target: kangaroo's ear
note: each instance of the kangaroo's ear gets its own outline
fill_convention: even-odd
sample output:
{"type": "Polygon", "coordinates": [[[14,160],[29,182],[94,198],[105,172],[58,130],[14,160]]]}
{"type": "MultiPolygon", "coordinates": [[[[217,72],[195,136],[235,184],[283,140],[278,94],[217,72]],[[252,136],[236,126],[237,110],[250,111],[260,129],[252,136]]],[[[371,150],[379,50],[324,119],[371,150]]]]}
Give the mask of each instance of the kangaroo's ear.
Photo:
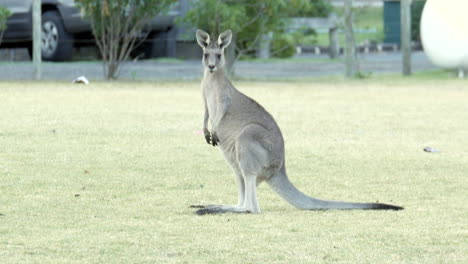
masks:
{"type": "Polygon", "coordinates": [[[232,38],[232,31],[229,29],[219,35],[218,42],[219,48],[224,49],[222,48],[226,48],[231,42],[232,38]]]}
{"type": "Polygon", "coordinates": [[[210,43],[210,38],[209,34],[202,30],[198,29],[197,28],[196,34],[196,38],[198,43],[202,48],[206,48],[210,43]]]}

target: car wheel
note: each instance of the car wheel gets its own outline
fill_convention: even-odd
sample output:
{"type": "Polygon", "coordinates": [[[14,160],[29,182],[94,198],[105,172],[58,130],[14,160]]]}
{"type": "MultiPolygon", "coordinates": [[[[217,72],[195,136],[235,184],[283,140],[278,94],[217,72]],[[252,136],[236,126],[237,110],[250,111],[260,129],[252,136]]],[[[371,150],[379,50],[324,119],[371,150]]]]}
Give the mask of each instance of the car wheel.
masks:
{"type": "Polygon", "coordinates": [[[71,59],[73,51],[73,35],[66,31],[61,18],[58,12],[54,11],[48,11],[42,14],[42,31],[41,42],[42,59],[50,61],[65,61],[71,59]]]}

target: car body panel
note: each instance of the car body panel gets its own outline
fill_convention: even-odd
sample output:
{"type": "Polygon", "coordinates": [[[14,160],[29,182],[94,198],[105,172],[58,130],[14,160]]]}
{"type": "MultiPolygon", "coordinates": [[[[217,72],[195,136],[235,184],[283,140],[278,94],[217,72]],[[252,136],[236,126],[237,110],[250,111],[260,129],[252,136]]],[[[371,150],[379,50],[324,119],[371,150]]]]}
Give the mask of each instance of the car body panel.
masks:
{"type": "MultiPolygon", "coordinates": [[[[7,28],[4,33],[3,40],[4,43],[15,42],[32,41],[32,0],[0,0],[0,6],[3,6],[7,8],[11,11],[12,15],[7,21],[7,28]]],[[[43,10],[57,10],[62,18],[65,29],[72,34],[87,33],[91,33],[91,27],[89,22],[84,19],[83,14],[77,5],[74,0],[42,0],[43,10]]],[[[159,15],[152,19],[147,27],[145,27],[145,30],[150,31],[168,31],[174,24],[175,16],[179,13],[174,10],[165,15],[159,15]]]]}
{"type": "Polygon", "coordinates": [[[23,41],[31,39],[32,24],[31,23],[31,8],[32,0],[26,0],[22,1],[14,0],[0,0],[0,6],[6,7],[10,11],[12,15],[7,21],[7,28],[4,33],[3,38],[3,42],[7,42],[10,40],[14,42],[17,41],[23,41]]]}
{"type": "Polygon", "coordinates": [[[87,32],[91,32],[91,26],[88,21],[84,19],[83,14],[80,9],[75,3],[75,1],[71,0],[62,0],[57,7],[59,10],[61,15],[63,19],[64,25],[67,31],[74,34],[78,33],[87,32]]]}

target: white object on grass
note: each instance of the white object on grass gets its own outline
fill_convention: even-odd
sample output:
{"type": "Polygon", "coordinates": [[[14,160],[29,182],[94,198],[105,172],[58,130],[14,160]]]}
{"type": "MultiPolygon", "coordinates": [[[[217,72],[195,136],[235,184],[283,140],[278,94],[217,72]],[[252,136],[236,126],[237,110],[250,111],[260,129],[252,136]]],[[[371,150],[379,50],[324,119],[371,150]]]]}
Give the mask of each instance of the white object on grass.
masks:
{"type": "Polygon", "coordinates": [[[84,76],[79,76],[81,77],[78,77],[71,82],[74,83],[81,83],[87,85],[89,84],[89,80],[84,76]]]}
{"type": "Polygon", "coordinates": [[[434,64],[440,67],[459,70],[459,77],[464,76],[464,71],[468,70],[468,0],[427,0],[425,4],[421,18],[421,38],[425,53],[434,64]]]}

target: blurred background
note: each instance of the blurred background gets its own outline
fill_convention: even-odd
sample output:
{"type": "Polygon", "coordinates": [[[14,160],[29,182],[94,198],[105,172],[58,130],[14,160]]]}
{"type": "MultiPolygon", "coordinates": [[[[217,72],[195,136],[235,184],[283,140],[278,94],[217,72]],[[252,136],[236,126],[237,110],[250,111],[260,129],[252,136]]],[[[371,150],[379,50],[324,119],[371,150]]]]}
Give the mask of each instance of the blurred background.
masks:
{"type": "Polygon", "coordinates": [[[113,79],[144,80],[200,79],[201,75],[201,50],[196,43],[194,29],[200,28],[212,34],[214,38],[223,30],[232,29],[235,34],[235,43],[226,51],[230,62],[228,70],[232,76],[242,79],[297,79],[321,76],[344,75],[354,78],[365,78],[374,74],[391,73],[401,73],[405,63],[411,68],[406,74],[438,69],[423,51],[420,35],[420,22],[425,0],[402,1],[396,0],[281,0],[261,1],[247,0],[238,1],[226,0],[175,0],[153,1],[123,0],[110,1],[106,0],[43,0],[40,5],[41,33],[40,41],[42,64],[32,64],[33,44],[33,0],[18,1],[10,0],[0,0],[0,15],[2,35],[0,54],[0,79],[9,80],[32,79],[39,66],[41,74],[37,78],[49,80],[71,80],[82,75],[90,79],[113,79]],[[408,20],[403,19],[402,2],[410,3],[408,20]],[[401,50],[406,37],[410,54],[406,59],[401,50]],[[402,32],[404,21],[409,21],[409,31],[402,32]],[[112,40],[110,32],[115,32],[112,40]]]}

